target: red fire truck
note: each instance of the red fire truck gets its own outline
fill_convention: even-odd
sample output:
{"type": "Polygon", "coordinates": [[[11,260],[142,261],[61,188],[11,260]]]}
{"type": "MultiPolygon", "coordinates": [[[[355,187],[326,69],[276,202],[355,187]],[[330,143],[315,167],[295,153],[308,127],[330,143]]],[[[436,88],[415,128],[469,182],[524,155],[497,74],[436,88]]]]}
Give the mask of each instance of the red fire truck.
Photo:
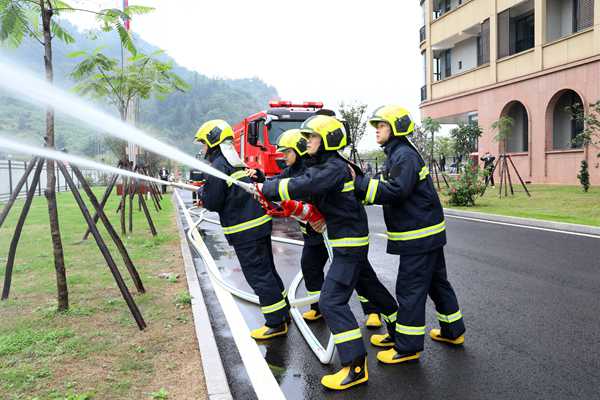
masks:
{"type": "Polygon", "coordinates": [[[322,102],[313,102],[293,103],[289,101],[270,101],[268,109],[249,116],[234,126],[234,140],[235,146],[242,160],[251,168],[260,168],[268,177],[278,174],[285,165],[282,159],[282,154],[276,151],[276,144],[279,137],[283,132],[290,129],[299,128],[302,123],[316,112],[320,110],[325,113],[322,102]]]}

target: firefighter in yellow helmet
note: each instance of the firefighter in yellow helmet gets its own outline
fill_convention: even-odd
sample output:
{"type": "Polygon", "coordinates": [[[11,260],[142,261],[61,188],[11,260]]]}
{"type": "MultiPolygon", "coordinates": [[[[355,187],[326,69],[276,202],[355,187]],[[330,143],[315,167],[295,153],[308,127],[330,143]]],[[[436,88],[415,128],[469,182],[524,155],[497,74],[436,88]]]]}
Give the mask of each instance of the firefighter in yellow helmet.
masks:
{"type": "Polygon", "coordinates": [[[366,382],[368,378],[366,351],[359,326],[348,304],[352,292],[357,288],[380,310],[388,324],[388,332],[392,337],[397,306],[394,299],[378,279],[368,259],[369,234],[367,217],[364,208],[354,194],[354,185],[347,161],[337,152],[347,144],[347,137],[343,124],[331,116],[316,115],[302,123],[301,130],[309,136],[307,150],[316,162],[300,176],[266,181],[262,187],[263,194],[269,199],[276,201],[295,199],[307,199],[318,208],[325,218],[328,238],[333,250],[333,259],[321,290],[319,306],[327,324],[332,332],[342,366],[341,370],[334,374],[324,376],[320,382],[329,389],[342,390],[366,382]]]}
{"type": "MultiPolygon", "coordinates": [[[[261,309],[266,321],[264,326],[252,331],[250,336],[259,340],[284,335],[288,332],[289,309],[283,283],[275,268],[272,251],[271,236],[272,225],[271,218],[255,200],[243,189],[208,174],[201,197],[204,207],[219,214],[221,225],[228,242],[234,248],[244,275],[247,281],[259,298],[261,309]]],[[[206,145],[206,156],[214,168],[228,175],[245,182],[251,181],[245,171],[245,166],[232,144],[233,130],[224,120],[213,120],[202,124],[196,135],[196,141],[206,145]]]]}
{"type": "Polygon", "coordinates": [[[390,348],[377,354],[378,361],[388,364],[396,364],[412,360],[418,360],[424,345],[425,325],[425,305],[428,294],[434,302],[441,329],[431,329],[430,336],[433,340],[459,346],[464,342],[465,326],[455,293],[447,278],[443,247],[446,243],[446,228],[443,210],[428,170],[422,157],[407,137],[415,128],[407,110],[399,106],[389,105],[378,108],[369,121],[376,130],[376,140],[382,146],[387,157],[383,173],[378,180],[365,176],[356,176],[355,182],[357,195],[367,204],[382,204],[388,235],[387,253],[401,255],[396,286],[398,307],[394,339],[388,335],[373,335],[371,339],[373,345],[390,348]]]}
{"type": "MultiPolygon", "coordinates": [[[[307,222],[299,221],[300,229],[303,235],[304,244],[301,257],[301,267],[308,295],[319,295],[324,279],[324,268],[329,257],[322,235],[311,227],[307,222]]],[[[283,153],[286,166],[281,173],[270,179],[281,179],[299,176],[303,175],[308,167],[314,163],[307,153],[307,140],[300,129],[290,129],[281,134],[277,142],[277,151],[283,153]]],[[[367,317],[365,327],[370,328],[378,328],[382,326],[377,309],[366,297],[358,293],[358,298],[364,313],[367,317]]],[[[323,318],[317,303],[313,303],[310,310],[303,313],[303,318],[308,321],[315,321],[323,318]]],[[[252,173],[252,176],[257,175],[259,182],[264,181],[259,174],[252,173]]]]}

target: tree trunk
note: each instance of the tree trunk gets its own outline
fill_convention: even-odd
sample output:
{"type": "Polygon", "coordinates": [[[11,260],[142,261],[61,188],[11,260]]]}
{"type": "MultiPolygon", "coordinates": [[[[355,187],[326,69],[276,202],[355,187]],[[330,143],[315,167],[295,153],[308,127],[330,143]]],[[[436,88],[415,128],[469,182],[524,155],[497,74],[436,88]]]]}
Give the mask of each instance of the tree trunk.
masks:
{"type": "MultiPolygon", "coordinates": [[[[59,224],[55,188],[56,184],[55,165],[54,161],[47,160],[47,186],[45,192],[45,196],[47,199],[55,267],[57,283],[58,311],[65,311],[69,309],[68,296],[68,292],[63,250],[59,224]]],[[[46,0],[40,0],[44,41],[44,60],[46,79],[49,83],[53,84],[53,70],[51,26],[53,11],[50,4],[46,4],[46,0]]],[[[54,124],[54,107],[48,106],[46,110],[46,143],[49,148],[54,148],[55,139],[54,124]]]]}

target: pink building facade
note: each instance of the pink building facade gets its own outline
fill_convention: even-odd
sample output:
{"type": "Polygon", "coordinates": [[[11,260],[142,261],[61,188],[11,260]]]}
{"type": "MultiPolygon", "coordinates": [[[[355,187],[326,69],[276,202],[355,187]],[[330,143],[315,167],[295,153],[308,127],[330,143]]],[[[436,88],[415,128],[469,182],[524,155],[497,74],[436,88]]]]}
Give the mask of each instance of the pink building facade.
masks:
{"type": "Polygon", "coordinates": [[[480,157],[487,151],[497,156],[501,150],[500,145],[494,138],[496,134],[491,128],[492,124],[502,116],[509,115],[516,121],[513,130],[516,137],[512,138],[507,150],[524,180],[533,183],[564,184],[578,184],[577,176],[582,160],[588,160],[591,184],[600,186],[600,148],[595,146],[577,147],[572,140],[582,128],[565,110],[567,106],[579,103],[588,111],[590,104],[600,100],[600,57],[593,57],[588,59],[527,75],[515,79],[442,98],[438,100],[426,101],[421,105],[422,116],[448,122],[450,116],[475,116],[484,132],[478,143],[478,152],[472,155],[480,157]]]}

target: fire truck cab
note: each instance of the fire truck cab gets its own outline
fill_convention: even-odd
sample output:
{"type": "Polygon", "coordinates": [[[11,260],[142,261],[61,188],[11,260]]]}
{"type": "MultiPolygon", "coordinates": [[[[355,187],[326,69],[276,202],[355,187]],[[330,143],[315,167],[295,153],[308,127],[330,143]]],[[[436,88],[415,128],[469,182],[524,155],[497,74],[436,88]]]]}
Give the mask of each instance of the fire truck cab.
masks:
{"type": "Polygon", "coordinates": [[[302,123],[316,112],[324,107],[322,102],[315,102],[293,103],[289,101],[270,101],[268,109],[249,116],[234,126],[234,144],[242,160],[251,168],[260,168],[268,177],[278,174],[285,165],[282,159],[282,154],[276,151],[277,140],[282,133],[290,129],[299,128],[302,123]]]}

